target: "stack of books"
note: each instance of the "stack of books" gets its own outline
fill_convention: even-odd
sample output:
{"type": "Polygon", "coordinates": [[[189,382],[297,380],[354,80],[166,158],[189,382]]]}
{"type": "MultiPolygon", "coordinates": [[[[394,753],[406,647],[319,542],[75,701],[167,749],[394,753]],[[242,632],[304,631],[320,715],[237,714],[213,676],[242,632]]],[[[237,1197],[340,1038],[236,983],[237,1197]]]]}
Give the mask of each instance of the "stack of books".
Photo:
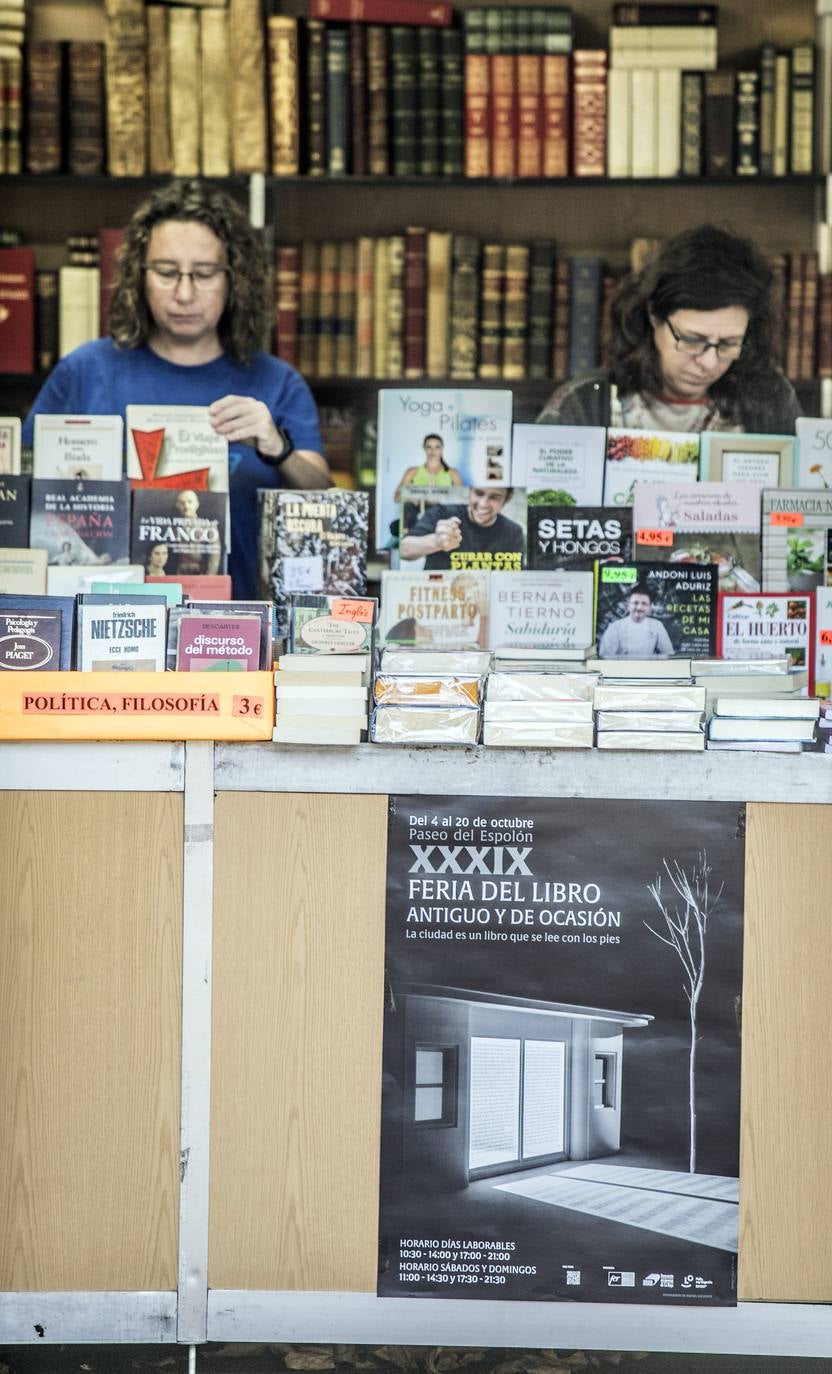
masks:
{"type": "Polygon", "coordinates": [[[776,695],[788,698],[805,694],[809,680],[807,668],[793,668],[788,656],[768,659],[694,659],[691,664],[694,682],[706,690],[706,708],[710,710],[718,697],[753,697],[776,695]]]}
{"type": "Polygon", "coordinates": [[[603,676],[594,690],[597,747],[603,749],[678,751],[697,751],[705,749],[704,718],[706,690],[693,682],[690,659],[671,659],[647,660],[605,660],[597,662],[603,676]]]}
{"type": "Polygon", "coordinates": [[[588,659],[594,655],[594,646],[578,648],[540,648],[511,646],[497,646],[492,652],[492,670],[503,674],[520,673],[547,673],[552,674],[565,673],[570,674],[586,672],[588,659]]]}
{"type": "Polygon", "coordinates": [[[598,677],[585,671],[570,672],[510,671],[492,671],[488,679],[484,710],[483,741],[486,746],[564,748],[591,748],[593,744],[593,718],[592,695],[598,677]]]}
{"type": "Polygon", "coordinates": [[[419,744],[476,744],[479,734],[484,662],[488,656],[476,651],[423,652],[392,649],[385,650],[373,684],[374,707],[371,726],[371,738],[376,743],[419,744]]]}
{"type": "Polygon", "coordinates": [[[815,747],[821,703],[815,699],[792,697],[783,694],[752,696],[720,696],[715,700],[713,713],[708,724],[708,748],[754,751],[798,753],[815,747]]]}
{"type": "Polygon", "coordinates": [[[368,725],[368,678],[370,666],[370,653],[331,654],[285,653],[279,657],[275,674],[276,720],[272,737],[275,742],[338,745],[356,745],[360,743],[368,725]]]}

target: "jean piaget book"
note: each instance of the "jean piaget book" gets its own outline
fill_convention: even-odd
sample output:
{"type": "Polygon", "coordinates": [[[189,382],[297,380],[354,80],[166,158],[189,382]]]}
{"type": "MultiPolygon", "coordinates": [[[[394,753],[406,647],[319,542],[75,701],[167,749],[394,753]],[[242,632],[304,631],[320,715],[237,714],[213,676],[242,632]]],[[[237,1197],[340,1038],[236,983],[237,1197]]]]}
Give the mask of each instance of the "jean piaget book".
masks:
{"type": "Polygon", "coordinates": [[[490,577],[489,642],[492,649],[503,646],[543,649],[582,649],[592,644],[594,637],[594,576],[592,572],[548,572],[492,573],[490,577]]]}
{"type": "Polygon", "coordinates": [[[322,655],[372,653],[374,630],[377,614],[378,604],[375,598],[364,598],[307,594],[300,593],[292,597],[290,610],[289,651],[295,654],[322,655]]]}
{"type": "Polygon", "coordinates": [[[2,595],[0,599],[0,670],[18,671],[25,670],[68,670],[71,666],[75,608],[74,598],[2,595]]]}
{"type": "Polygon", "coordinates": [[[527,508],[525,489],[492,487],[439,489],[408,486],[402,489],[399,553],[402,568],[427,569],[518,571],[525,566],[527,508]]]}
{"type": "Polygon", "coordinates": [[[645,481],[696,482],[698,476],[699,452],[699,435],[694,433],[656,432],[611,428],[607,432],[607,442],[603,500],[605,505],[632,505],[636,483],[645,481]]]}
{"type": "Polygon", "coordinates": [[[482,572],[413,572],[384,570],[382,574],[379,637],[381,643],[406,645],[424,649],[445,650],[488,648],[488,607],[490,574],[482,572]]]}
{"type": "Polygon", "coordinates": [[[512,483],[545,496],[550,505],[592,506],[600,504],[603,490],[606,430],[603,426],[579,426],[515,423],[513,427],[512,450],[512,483]]]}
{"type": "Polygon", "coordinates": [[[0,548],[24,548],[28,546],[29,540],[30,510],[30,477],[22,475],[0,474],[0,548]]]}
{"type": "Polygon", "coordinates": [[[314,593],[341,596],[362,596],[366,586],[367,536],[369,501],[367,493],[334,488],[304,492],[270,488],[259,491],[259,552],[261,595],[274,599],[277,619],[277,637],[283,639],[288,635],[290,597],[296,593],[314,593]]]}
{"type": "Polygon", "coordinates": [[[226,534],[228,526],[228,497],[225,493],[184,488],[176,490],[152,487],[134,490],[132,500],[131,553],[133,564],[142,564],[147,574],[177,576],[224,573],[226,566],[226,534]]]}
{"type": "Polygon", "coordinates": [[[592,570],[596,560],[618,560],[629,562],[632,558],[632,513],[629,507],[552,505],[538,500],[549,493],[528,493],[528,567],[534,571],[571,570],[592,570]]]}
{"type": "Polygon", "coordinates": [[[155,597],[82,593],[78,599],[78,637],[77,666],[80,671],[165,671],[165,659],[167,603],[163,596],[155,597]]]}
{"type": "Polygon", "coordinates": [[[126,409],[127,451],[127,475],[132,479],[164,485],[205,487],[215,492],[229,492],[228,441],[215,432],[208,417],[207,408],[195,406],[175,406],[128,405],[126,409]]]}
{"type": "Polygon", "coordinates": [[[119,415],[69,415],[37,414],[34,419],[34,441],[33,474],[39,478],[68,478],[118,480],[123,476],[123,418],[119,415]]]}
{"type": "Polygon", "coordinates": [[[380,389],[378,395],[377,483],[376,488],[376,544],[379,549],[397,545],[400,490],[405,485],[449,487],[505,487],[512,483],[511,463],[512,392],[506,390],[445,389],[380,389]]]}
{"type": "Polygon", "coordinates": [[[596,575],[596,630],[599,658],[645,660],[661,657],[712,657],[715,651],[717,598],[717,568],[711,564],[676,565],[652,562],[623,564],[598,564],[596,575]]]}
{"type": "Polygon", "coordinates": [[[760,532],[761,488],[751,482],[702,481],[694,484],[638,483],[635,489],[633,511],[635,561],[667,561],[674,564],[711,563],[717,567],[719,591],[752,593],[759,591],[761,574],[760,532]]]}
{"type": "Polygon", "coordinates": [[[767,660],[789,657],[791,668],[804,668],[810,665],[814,642],[814,593],[761,593],[757,595],[739,595],[723,592],[719,596],[718,617],[717,651],[722,659],[767,660]]]}
{"type": "Polygon", "coordinates": [[[130,491],[126,480],[111,481],[33,478],[31,494],[30,541],[32,547],[46,550],[48,564],[55,566],[128,563],[129,559],[130,531],[130,491]]]}

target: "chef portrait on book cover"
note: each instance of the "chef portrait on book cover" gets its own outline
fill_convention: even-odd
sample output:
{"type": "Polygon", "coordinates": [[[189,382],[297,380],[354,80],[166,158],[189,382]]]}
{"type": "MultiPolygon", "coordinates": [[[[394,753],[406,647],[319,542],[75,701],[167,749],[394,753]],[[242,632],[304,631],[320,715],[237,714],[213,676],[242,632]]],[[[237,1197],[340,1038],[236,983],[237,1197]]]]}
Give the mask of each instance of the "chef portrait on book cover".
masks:
{"type": "Polygon", "coordinates": [[[598,564],[596,602],[596,631],[599,658],[642,659],[677,656],[686,657],[709,657],[715,652],[717,608],[717,568],[712,564],[680,565],[638,562],[634,564],[612,563],[598,564]]]}
{"type": "Polygon", "coordinates": [[[404,796],[390,798],[383,1043],[379,1295],[734,1305],[738,1231],[739,1095],[744,829],[743,808],[734,803],[628,802],[578,799],[404,796]]]}

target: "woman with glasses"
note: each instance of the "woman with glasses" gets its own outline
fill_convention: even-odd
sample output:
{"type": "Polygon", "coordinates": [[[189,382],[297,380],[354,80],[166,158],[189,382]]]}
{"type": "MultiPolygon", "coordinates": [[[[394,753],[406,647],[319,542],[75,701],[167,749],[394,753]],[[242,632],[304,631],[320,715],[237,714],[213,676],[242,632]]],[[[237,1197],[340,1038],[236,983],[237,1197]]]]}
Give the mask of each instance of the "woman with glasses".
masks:
{"type": "Polygon", "coordinates": [[[778,324],[771,268],[750,241],[708,225],[683,232],[665,243],[656,258],[639,273],[625,277],[613,300],[609,368],[567,382],[555,391],[537,420],[541,423],[611,425],[650,430],[793,433],[800,408],[793,389],[775,362],[775,341],[778,324]]]}
{"type": "Polygon", "coordinates": [[[322,488],[329,485],[329,469],[322,454],[316,405],[304,380],[290,365],[261,351],[270,301],[265,293],[266,273],[261,242],[240,207],[229,196],[196,180],[178,180],[153,193],[132,215],[119,258],[108,326],[110,336],[84,345],[60,361],[50,374],[24,424],[24,442],[32,443],[35,413],[124,414],[127,403],[207,406],[214,429],[229,441],[231,532],[230,568],[236,598],[250,598],[257,595],[257,488],[266,487],[322,488]]]}

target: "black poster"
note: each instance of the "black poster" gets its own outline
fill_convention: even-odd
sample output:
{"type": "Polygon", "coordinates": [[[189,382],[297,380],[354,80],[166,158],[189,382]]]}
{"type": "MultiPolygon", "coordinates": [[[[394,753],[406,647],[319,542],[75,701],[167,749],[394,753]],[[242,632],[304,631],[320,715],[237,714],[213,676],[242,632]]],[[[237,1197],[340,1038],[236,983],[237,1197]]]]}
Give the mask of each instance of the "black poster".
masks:
{"type": "Polygon", "coordinates": [[[740,1013],[745,812],[739,804],[458,797],[390,799],[382,1104],[382,1156],[379,1295],[734,1305],[738,1220],[740,1013]]]}

